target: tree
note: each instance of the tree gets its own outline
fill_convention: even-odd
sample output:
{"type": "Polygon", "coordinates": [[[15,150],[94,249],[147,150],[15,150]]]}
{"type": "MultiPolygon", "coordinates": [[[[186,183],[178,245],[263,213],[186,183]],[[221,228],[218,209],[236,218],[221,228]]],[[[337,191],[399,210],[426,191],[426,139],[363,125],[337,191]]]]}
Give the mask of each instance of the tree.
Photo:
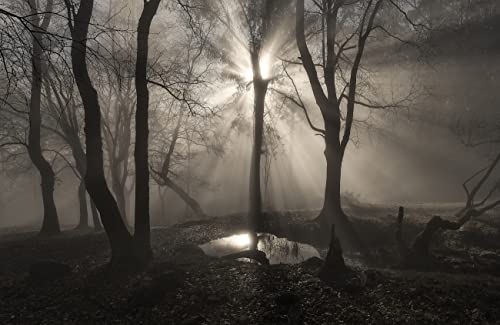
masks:
{"type": "MultiPolygon", "coordinates": [[[[65,142],[75,137],[67,133],[71,129],[66,127],[60,128],[60,124],[64,124],[66,120],[59,121],[59,117],[64,118],[63,113],[67,113],[64,106],[60,105],[62,100],[68,99],[61,93],[66,92],[65,87],[60,87],[56,90],[53,82],[52,87],[48,87],[48,80],[53,78],[54,60],[60,60],[56,63],[66,67],[66,54],[64,50],[64,32],[59,33],[57,23],[65,21],[56,19],[63,17],[57,13],[59,9],[51,0],[42,11],[33,14],[33,3],[29,4],[32,12],[27,15],[16,15],[16,11],[24,10],[22,3],[13,2],[6,8],[1,10],[3,27],[2,35],[7,37],[11,42],[4,45],[18,43],[18,47],[2,46],[1,56],[4,60],[4,65],[7,81],[3,102],[11,110],[4,110],[13,120],[22,124],[25,119],[24,110],[17,108],[20,97],[16,93],[27,92],[17,76],[27,74],[24,65],[24,51],[18,51],[22,48],[29,48],[34,47],[23,39],[26,34],[41,40],[36,42],[42,50],[42,86],[40,100],[40,130],[31,133],[27,140],[23,141],[19,134],[10,134],[10,144],[24,144],[28,151],[36,154],[37,149],[29,149],[30,136],[36,146],[36,133],[40,133],[41,150],[46,161],[53,165],[59,158],[63,158],[67,166],[73,167],[69,160],[65,158],[60,149],[53,149],[58,139],[50,137],[50,133],[40,131],[50,131],[59,136],[66,132],[66,137],[60,137],[65,142]],[[50,16],[50,29],[42,29],[32,22],[35,17],[46,18],[50,16]],[[58,102],[52,97],[53,92],[57,93],[58,102]],[[15,85],[15,93],[11,93],[15,85]],[[52,124],[50,118],[54,119],[52,124]],[[7,12],[7,8],[12,10],[7,12]],[[13,48],[17,48],[14,53],[13,48]]],[[[80,225],[87,225],[87,202],[82,202],[82,193],[85,201],[85,192],[80,185],[80,225]]],[[[98,229],[100,224],[95,212],[93,218],[98,229]]],[[[26,115],[27,119],[34,115],[29,112],[26,115]]],[[[95,207],[92,203],[92,211],[96,212],[95,207]]],[[[57,173],[53,169],[54,180],[57,173]]],[[[76,167],[84,166],[84,162],[76,167]]],[[[36,24],[40,23],[40,18],[36,24]]]]}
{"type": "Polygon", "coordinates": [[[148,58],[148,40],[151,23],[156,13],[161,0],[144,0],[144,8],[140,17],[137,32],[137,55],[135,81],[137,96],[136,123],[136,139],[134,156],[136,169],[135,232],[134,236],[136,249],[151,255],[150,238],[149,191],[149,178],[148,147],[149,125],[148,117],[149,103],[149,96],[147,76],[148,58]]]}
{"type": "MultiPolygon", "coordinates": [[[[253,86],[253,142],[251,152],[249,187],[248,224],[249,229],[252,233],[264,229],[265,221],[262,212],[262,200],[261,177],[262,169],[261,165],[264,142],[264,121],[266,97],[271,79],[263,65],[266,56],[270,56],[274,54],[269,43],[279,26],[279,18],[285,17],[289,12],[290,1],[283,1],[269,0],[226,2],[215,0],[204,4],[199,4],[200,10],[204,10],[206,15],[210,16],[221,24],[224,29],[222,38],[227,42],[234,42],[238,44],[239,50],[244,50],[248,56],[248,60],[252,73],[250,80],[243,80],[248,86],[253,86]]],[[[221,49],[221,57],[229,56],[229,53],[224,53],[225,49],[221,49]]]]}
{"type": "Polygon", "coordinates": [[[345,40],[341,41],[335,38],[340,36],[336,31],[340,9],[349,3],[342,1],[325,0],[319,6],[326,24],[326,46],[323,53],[324,62],[323,69],[326,92],[324,91],[308,46],[305,34],[305,19],[304,0],[297,0],[296,13],[296,39],[302,64],[307,74],[314,95],[315,101],[319,108],[324,122],[324,130],[320,130],[325,140],[325,155],[327,163],[327,170],[324,205],[317,221],[327,230],[334,223],[341,236],[346,236],[351,244],[356,241],[356,247],[360,241],[352,225],[342,209],[340,193],[342,161],[349,141],[353,122],[356,97],[358,73],[368,37],[375,27],[374,22],[382,4],[383,0],[369,1],[362,8],[363,12],[359,24],[355,29],[345,40]],[[342,91],[339,95],[336,82],[336,74],[340,60],[347,49],[355,49],[356,53],[352,62],[349,79],[346,86],[347,94],[342,91]],[[343,99],[347,101],[345,121],[342,131],[342,122],[341,103],[343,99]],[[350,41],[357,38],[357,42],[350,41]],[[338,44],[338,51],[334,50],[338,44]]]}
{"type": "MultiPolygon", "coordinates": [[[[108,179],[125,224],[131,231],[132,227],[129,224],[128,217],[130,196],[134,189],[133,176],[134,172],[132,154],[134,142],[134,115],[137,99],[134,85],[135,73],[136,51],[135,45],[136,39],[126,33],[115,28],[108,28],[109,41],[103,46],[97,46],[95,50],[101,58],[92,72],[101,95],[103,136],[105,155],[105,162],[108,179]]],[[[107,13],[106,20],[111,24],[127,25],[131,23],[118,14],[113,13],[113,2],[109,0],[109,9],[107,13]]]]}
{"type": "Polygon", "coordinates": [[[251,65],[252,69],[252,81],[254,93],[254,136],[251,156],[249,190],[249,209],[248,213],[249,227],[251,231],[255,232],[264,230],[265,224],[262,213],[261,165],[264,140],[264,116],[266,97],[270,81],[269,76],[263,75],[262,59],[264,55],[265,43],[271,35],[273,21],[276,21],[278,15],[286,11],[289,1],[261,0],[259,1],[240,3],[248,32],[248,44],[251,65]]]}
{"type": "MultiPolygon", "coordinates": [[[[305,71],[317,106],[321,114],[324,129],[314,126],[309,116],[310,113],[299,95],[293,102],[303,108],[308,122],[312,129],[323,137],[325,142],[326,174],[326,182],[323,207],[316,221],[320,224],[320,228],[327,230],[334,223],[338,234],[345,246],[369,253],[362,243],[349,219],[342,209],[341,198],[341,180],[343,159],[350,140],[355,118],[356,107],[363,107],[369,109],[386,109],[401,106],[413,96],[411,94],[392,103],[382,104],[362,93],[363,86],[366,82],[361,82],[362,62],[369,39],[376,39],[379,45],[391,46],[383,39],[405,42],[403,38],[389,30],[383,23],[398,25],[393,22],[386,22],[380,16],[381,11],[386,15],[399,14],[412,32],[419,29],[418,25],[409,19],[402,7],[392,0],[344,1],[324,0],[320,2],[314,1],[313,5],[315,14],[306,15],[304,0],[296,0],[296,42],[300,53],[299,62],[289,62],[302,65],[305,71]],[[314,42],[314,54],[320,53],[317,60],[313,55],[308,43],[314,42]],[[312,27],[319,25],[318,30],[312,27]]],[[[292,79],[293,86],[298,94],[297,87],[292,79]]]]}
{"type": "Polygon", "coordinates": [[[32,70],[31,95],[29,109],[29,132],[27,149],[31,160],[40,173],[42,196],[44,212],[42,227],[40,233],[46,235],[51,235],[59,233],[60,229],[56,206],[54,200],[55,174],[50,163],[44,157],[41,146],[41,101],[43,77],[46,71],[46,62],[44,62],[44,38],[43,34],[47,29],[50,23],[53,4],[53,0],[48,0],[45,10],[46,14],[41,19],[36,0],[30,0],[29,4],[32,16],[31,23],[33,27],[32,34],[32,70]]]}
{"type": "Polygon", "coordinates": [[[250,37],[249,41],[250,57],[253,75],[252,81],[254,90],[254,136],[251,156],[249,190],[249,209],[248,214],[250,230],[256,232],[263,229],[262,208],[261,173],[261,162],[263,143],[265,101],[268,88],[269,80],[263,77],[261,67],[262,49],[264,40],[268,32],[270,20],[270,9],[271,1],[259,1],[255,3],[248,4],[244,10],[250,37]]]}
{"type": "MultiPolygon", "coordinates": [[[[151,152],[152,159],[151,168],[153,178],[160,187],[168,187],[173,191],[185,202],[187,207],[198,218],[207,217],[201,206],[192,193],[191,189],[194,182],[197,188],[203,187],[203,182],[192,176],[192,172],[190,164],[191,160],[202,151],[209,151],[218,155],[222,151],[217,130],[219,120],[217,114],[219,109],[206,103],[206,94],[212,90],[208,81],[214,71],[212,67],[214,59],[210,54],[210,47],[209,38],[213,30],[214,24],[200,19],[196,23],[191,20],[188,13],[180,11],[180,19],[186,23],[179,32],[184,36],[178,37],[177,50],[173,52],[173,59],[171,65],[163,64],[160,71],[156,71],[157,78],[162,80],[161,86],[168,89],[169,99],[159,99],[160,103],[154,111],[152,144],[154,148],[151,152]],[[168,85],[180,84],[178,88],[168,87],[168,85]]],[[[164,205],[162,192],[159,197],[164,205]]],[[[152,84],[158,83],[151,80],[152,84]]]]}
{"type": "MultiPolygon", "coordinates": [[[[100,54],[108,58],[96,74],[101,77],[99,87],[103,96],[103,133],[106,163],[110,183],[124,222],[128,227],[127,212],[127,203],[134,186],[129,181],[133,173],[133,165],[130,158],[132,154],[134,130],[134,115],[136,100],[134,85],[134,78],[133,63],[135,57],[128,48],[118,49],[113,36],[109,57],[106,53],[100,54]]],[[[133,49],[132,43],[122,46],[133,49]]]]}
{"type": "MultiPolygon", "coordinates": [[[[78,190],[79,209],[80,211],[78,229],[84,229],[88,227],[88,218],[87,193],[85,185],[84,178],[86,171],[86,159],[85,152],[81,138],[81,117],[79,111],[81,104],[75,91],[74,82],[73,78],[68,72],[57,67],[56,64],[51,64],[44,82],[47,105],[47,111],[54,121],[55,126],[50,126],[46,125],[43,127],[58,135],[69,147],[74,163],[75,174],[79,178],[80,184],[78,190]]],[[[99,231],[102,227],[97,210],[93,201],[90,199],[92,217],[95,231],[99,231]]]]}
{"type": "Polygon", "coordinates": [[[85,185],[100,214],[103,225],[109,240],[112,252],[112,263],[128,262],[135,254],[131,236],[122,220],[118,206],[107,185],[104,173],[101,130],[101,112],[97,93],[90,78],[86,60],[89,27],[94,5],[94,0],[81,1],[77,10],[71,1],[65,0],[68,14],[68,23],[71,33],[72,42],[71,51],[71,63],[76,83],[80,93],[84,109],[86,156],[87,165],[85,177],[85,185]]]}

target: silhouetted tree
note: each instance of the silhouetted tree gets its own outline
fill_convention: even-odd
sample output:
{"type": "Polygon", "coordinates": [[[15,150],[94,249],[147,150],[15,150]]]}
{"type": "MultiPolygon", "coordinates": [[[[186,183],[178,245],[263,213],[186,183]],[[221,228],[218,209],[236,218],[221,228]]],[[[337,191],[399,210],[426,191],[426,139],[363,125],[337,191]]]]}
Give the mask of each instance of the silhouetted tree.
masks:
{"type": "Polygon", "coordinates": [[[150,239],[149,187],[148,139],[149,133],[149,123],[148,119],[149,101],[149,96],[147,76],[148,58],[148,41],[151,23],[156,13],[161,0],[144,0],[144,8],[140,17],[137,32],[137,55],[135,81],[137,96],[136,123],[135,162],[136,167],[135,232],[134,236],[136,248],[145,254],[151,254],[150,239]]]}
{"type": "MultiPolygon", "coordinates": [[[[384,38],[404,42],[404,38],[389,30],[384,24],[400,25],[393,22],[388,22],[379,16],[384,9],[384,14],[398,13],[401,21],[408,24],[411,32],[421,27],[409,19],[402,7],[396,1],[386,0],[352,1],[335,1],[331,0],[313,1],[314,14],[306,15],[304,0],[297,0],[296,11],[296,40],[300,55],[299,59],[306,72],[311,87],[315,102],[319,109],[324,125],[324,129],[315,126],[310,119],[308,110],[299,95],[293,102],[302,107],[306,115],[307,120],[312,129],[323,137],[325,142],[326,174],[326,182],[323,208],[316,220],[322,229],[329,229],[331,224],[335,224],[338,235],[348,245],[368,253],[342,208],[341,199],[341,184],[342,166],[346,150],[351,139],[356,107],[364,107],[370,109],[386,109],[401,106],[411,99],[412,94],[388,104],[380,104],[361,92],[362,86],[360,81],[363,57],[369,40],[378,38],[380,45],[384,38]],[[314,39],[314,57],[308,43],[313,43],[314,39]],[[314,26],[319,25],[319,32],[315,32],[314,26]],[[310,30],[311,38],[305,33],[310,30]]],[[[298,93],[297,86],[292,81],[296,92],[298,93]]]]}
{"type": "Polygon", "coordinates": [[[104,172],[101,130],[101,112],[97,93],[90,78],[86,58],[89,26],[94,4],[93,0],[81,1],[77,9],[70,0],[65,0],[68,14],[68,23],[71,33],[72,42],[71,53],[71,63],[76,82],[81,96],[85,114],[85,136],[87,165],[85,177],[86,187],[100,214],[103,225],[109,239],[112,252],[112,262],[126,261],[133,257],[135,252],[133,248],[132,237],[123,222],[116,202],[107,185],[104,172]]]}
{"type": "Polygon", "coordinates": [[[369,1],[361,5],[362,14],[359,23],[345,40],[339,40],[340,36],[336,31],[340,9],[346,5],[353,5],[348,2],[327,0],[322,2],[319,7],[326,23],[326,45],[323,56],[324,62],[322,66],[326,93],[323,87],[319,75],[309,49],[305,33],[304,14],[304,0],[297,0],[296,15],[296,38],[301,61],[306,71],[314,96],[316,103],[320,109],[324,122],[325,129],[321,131],[325,140],[325,155],[327,163],[327,173],[324,204],[317,221],[328,230],[333,222],[339,233],[347,237],[358,246],[360,241],[352,225],[342,209],[340,193],[342,164],[346,148],[349,142],[354,116],[354,110],[356,103],[356,97],[358,73],[368,38],[375,27],[375,19],[384,0],[369,1]],[[355,49],[356,53],[353,58],[346,87],[347,93],[337,87],[336,74],[340,60],[348,49],[355,49]],[[341,113],[342,100],[347,100],[347,105],[345,117],[341,113]],[[341,119],[345,119],[343,127],[341,119]],[[354,39],[358,41],[350,41],[354,39]]]}
{"type": "Polygon", "coordinates": [[[47,68],[44,58],[44,35],[50,23],[53,4],[53,0],[48,0],[46,6],[43,10],[48,13],[41,17],[39,12],[38,3],[34,0],[29,0],[29,6],[31,11],[32,39],[32,55],[31,59],[32,65],[31,96],[30,100],[29,119],[28,153],[33,163],[40,173],[41,181],[42,197],[44,213],[41,234],[51,235],[59,233],[60,229],[56,206],[54,200],[55,174],[50,163],[44,157],[41,145],[41,104],[42,86],[43,78],[47,68]]]}

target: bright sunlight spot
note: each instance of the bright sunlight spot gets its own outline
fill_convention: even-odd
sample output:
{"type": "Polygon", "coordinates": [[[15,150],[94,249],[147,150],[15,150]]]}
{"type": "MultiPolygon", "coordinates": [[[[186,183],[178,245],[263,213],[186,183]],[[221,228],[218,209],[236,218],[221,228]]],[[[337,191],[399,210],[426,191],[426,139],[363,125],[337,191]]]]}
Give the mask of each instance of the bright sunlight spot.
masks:
{"type": "MultiPolygon", "coordinates": [[[[261,74],[263,79],[268,79],[271,77],[272,69],[271,62],[269,55],[266,55],[261,58],[260,62],[260,66],[261,74]]],[[[252,81],[253,79],[253,70],[251,66],[252,65],[245,67],[243,72],[242,75],[244,77],[245,81],[252,81]]]]}
{"type": "Polygon", "coordinates": [[[241,247],[248,247],[250,243],[250,238],[249,234],[245,233],[245,234],[234,235],[229,237],[227,237],[227,241],[232,242],[230,243],[234,246],[241,247]]]}

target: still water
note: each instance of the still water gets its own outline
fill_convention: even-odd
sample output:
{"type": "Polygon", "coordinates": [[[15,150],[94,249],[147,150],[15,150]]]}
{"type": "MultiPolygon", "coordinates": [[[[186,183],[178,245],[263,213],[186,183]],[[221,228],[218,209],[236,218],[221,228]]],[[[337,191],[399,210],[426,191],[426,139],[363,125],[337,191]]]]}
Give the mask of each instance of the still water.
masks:
{"type": "MultiPolygon", "coordinates": [[[[302,262],[312,257],[320,257],[318,250],[310,245],[291,241],[285,238],[280,238],[271,234],[263,233],[258,233],[257,249],[264,252],[269,260],[270,264],[294,264],[302,262]]],[[[220,257],[230,254],[250,249],[251,238],[247,232],[213,240],[199,246],[207,256],[220,257]]]]}

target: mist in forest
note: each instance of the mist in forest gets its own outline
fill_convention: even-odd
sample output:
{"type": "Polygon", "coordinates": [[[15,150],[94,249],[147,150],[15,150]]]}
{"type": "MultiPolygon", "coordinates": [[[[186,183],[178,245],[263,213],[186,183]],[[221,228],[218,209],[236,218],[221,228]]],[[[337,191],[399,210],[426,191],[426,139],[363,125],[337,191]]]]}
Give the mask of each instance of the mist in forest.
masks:
{"type": "MultiPolygon", "coordinates": [[[[428,63],[410,62],[402,67],[384,63],[379,73],[381,84],[388,93],[412,85],[425,85],[428,89],[408,107],[388,112],[374,112],[369,118],[371,126],[358,125],[355,142],[349,148],[346,158],[342,183],[344,191],[365,203],[396,206],[402,204],[431,203],[460,203],[464,196],[461,186],[464,176],[485,165],[488,154],[473,148],[466,148],[452,130],[460,117],[469,114],[497,115],[498,99],[491,99],[499,85],[500,67],[497,53],[488,53],[474,59],[472,64],[463,65],[464,61],[471,62],[468,57],[439,57],[428,63]]],[[[293,121],[278,121],[277,129],[280,137],[275,152],[269,162],[269,175],[263,190],[266,210],[318,210],[321,206],[325,175],[324,146],[321,137],[312,133],[297,107],[280,108],[294,113],[293,121]]],[[[227,109],[223,130],[228,141],[224,144],[224,153],[220,155],[207,151],[203,152],[191,162],[193,175],[204,184],[192,193],[210,216],[243,213],[247,208],[247,196],[251,133],[249,128],[242,132],[230,127],[238,111],[251,110],[246,103],[227,109]]],[[[41,198],[38,190],[39,178],[32,169],[18,175],[2,175],[1,214],[0,222],[2,226],[26,226],[36,228],[40,220],[41,198]]],[[[56,203],[61,212],[61,223],[70,226],[75,225],[78,219],[77,180],[68,169],[59,174],[55,194],[56,203]]],[[[155,186],[151,188],[153,219],[157,225],[166,225],[189,219],[190,213],[185,203],[172,191],[166,194],[166,207],[162,208],[155,186]]]]}
{"type": "Polygon", "coordinates": [[[493,0],[0,0],[0,324],[238,324],[499,324],[500,281],[500,1],[493,0]]]}

